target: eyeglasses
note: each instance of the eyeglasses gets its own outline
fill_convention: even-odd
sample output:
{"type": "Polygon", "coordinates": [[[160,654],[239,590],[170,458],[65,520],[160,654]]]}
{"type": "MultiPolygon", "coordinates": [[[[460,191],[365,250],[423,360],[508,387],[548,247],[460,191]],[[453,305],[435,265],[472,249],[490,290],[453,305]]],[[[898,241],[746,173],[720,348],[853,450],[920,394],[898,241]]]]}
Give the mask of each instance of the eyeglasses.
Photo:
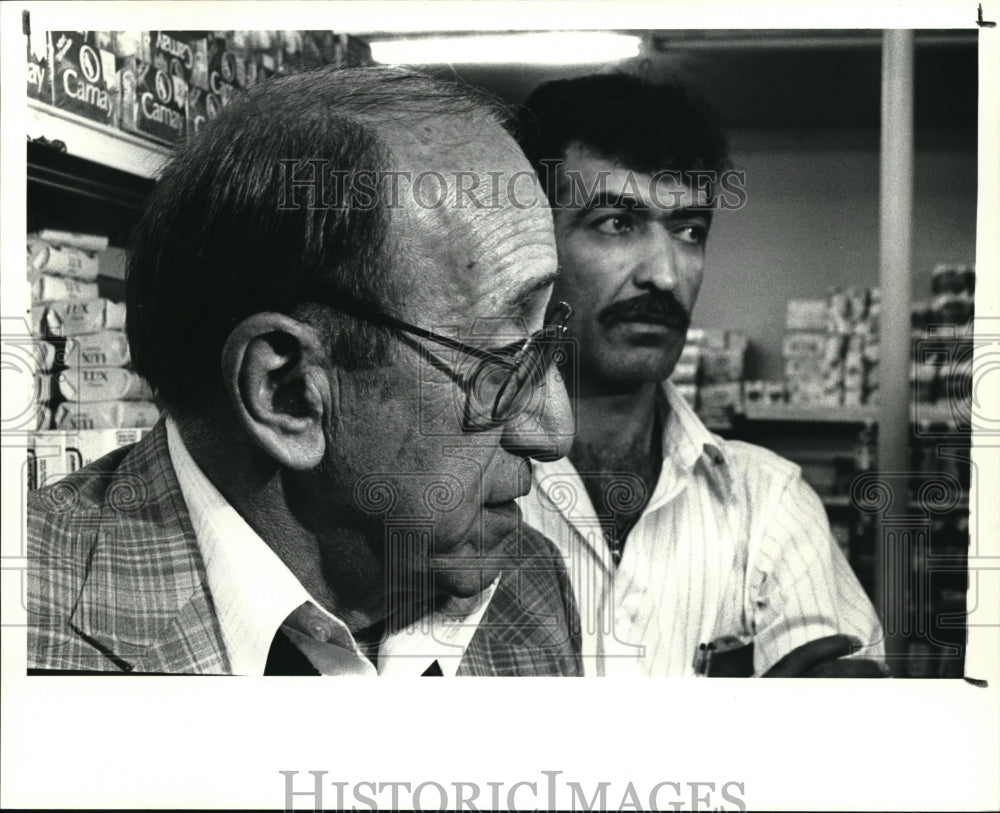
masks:
{"type": "Polygon", "coordinates": [[[341,312],[390,329],[434,342],[478,360],[468,374],[460,374],[452,369],[447,370],[461,385],[466,395],[465,426],[471,430],[486,430],[508,422],[517,417],[532,392],[543,385],[550,366],[555,363],[568,330],[567,323],[573,311],[570,305],[563,301],[553,303],[548,309],[541,329],[518,341],[492,349],[480,348],[400,320],[348,294],[338,294],[337,298],[324,297],[323,303],[341,312]]]}

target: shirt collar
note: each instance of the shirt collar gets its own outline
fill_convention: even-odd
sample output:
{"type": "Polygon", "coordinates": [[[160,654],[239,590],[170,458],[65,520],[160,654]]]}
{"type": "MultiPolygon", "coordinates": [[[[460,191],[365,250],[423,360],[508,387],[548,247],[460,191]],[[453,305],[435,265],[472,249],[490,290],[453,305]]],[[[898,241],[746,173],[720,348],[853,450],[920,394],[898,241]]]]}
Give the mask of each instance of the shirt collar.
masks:
{"type": "MultiPolygon", "coordinates": [[[[645,511],[656,511],[676,493],[677,484],[690,478],[700,464],[714,488],[725,498],[731,498],[733,490],[732,474],[721,441],[706,428],[672,383],[666,380],[661,387],[668,407],[662,430],[662,444],[663,463],[658,481],[645,511]]],[[[553,510],[563,515],[586,546],[591,549],[608,572],[614,571],[609,548],[592,535],[586,537],[578,533],[572,521],[577,516],[593,517],[595,510],[576,470],[568,457],[556,461],[536,462],[533,466],[533,483],[553,510]]],[[[562,541],[556,540],[557,544],[566,552],[562,541]]]]}
{"type": "Polygon", "coordinates": [[[691,474],[700,462],[709,477],[722,494],[729,496],[732,491],[731,467],[721,441],[709,431],[670,381],[665,381],[661,387],[670,410],[664,425],[662,451],[665,462],[670,461],[679,472],[691,474]]]}
{"type": "MultiPolygon", "coordinates": [[[[234,674],[262,675],[275,632],[288,621],[284,629],[316,666],[322,654],[318,649],[327,645],[305,638],[303,626],[310,618],[322,621],[328,644],[338,649],[337,659],[349,674],[376,674],[375,668],[361,651],[344,622],[321,607],[277,555],[226,500],[192,458],[172,417],[166,419],[169,452],[205,564],[209,588],[234,674]]],[[[380,646],[379,674],[420,675],[436,659],[445,677],[456,674],[462,656],[488,606],[500,578],[473,599],[450,599],[428,619],[421,619],[405,629],[390,634],[380,646]]]]}

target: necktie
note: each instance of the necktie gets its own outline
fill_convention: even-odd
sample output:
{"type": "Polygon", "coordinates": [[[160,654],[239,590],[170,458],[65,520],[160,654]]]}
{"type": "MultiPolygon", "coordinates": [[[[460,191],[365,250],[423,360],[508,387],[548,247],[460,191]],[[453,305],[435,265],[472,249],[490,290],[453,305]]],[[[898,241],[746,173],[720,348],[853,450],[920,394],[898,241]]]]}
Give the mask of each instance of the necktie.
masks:
{"type": "MultiPolygon", "coordinates": [[[[268,653],[264,671],[264,676],[317,676],[321,674],[299,648],[280,628],[274,638],[268,653]]],[[[420,676],[442,677],[443,673],[438,661],[434,660],[420,676]]]]}
{"type": "Polygon", "coordinates": [[[284,676],[297,675],[318,675],[319,673],[302,652],[287,636],[280,628],[275,636],[268,653],[264,675],[280,675],[284,676]]]}

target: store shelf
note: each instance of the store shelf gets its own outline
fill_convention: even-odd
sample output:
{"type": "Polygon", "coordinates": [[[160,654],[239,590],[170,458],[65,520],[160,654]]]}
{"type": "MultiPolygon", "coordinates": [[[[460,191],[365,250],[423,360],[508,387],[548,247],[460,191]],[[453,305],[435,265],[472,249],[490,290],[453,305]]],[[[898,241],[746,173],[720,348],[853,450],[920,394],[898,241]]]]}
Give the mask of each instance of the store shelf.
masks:
{"type": "Polygon", "coordinates": [[[951,432],[960,431],[969,431],[971,423],[970,405],[966,403],[924,403],[916,404],[911,407],[911,421],[923,427],[942,426],[951,432]]]}
{"type": "Polygon", "coordinates": [[[49,141],[60,141],[65,144],[68,154],[146,179],[155,179],[171,153],[171,149],[145,139],[34,100],[28,100],[27,136],[34,139],[43,137],[49,141]]]}
{"type": "Polygon", "coordinates": [[[826,423],[863,423],[876,420],[877,412],[875,408],[870,406],[848,407],[813,407],[779,404],[764,405],[758,404],[746,404],[744,411],[745,419],[752,421],[780,421],[826,423]]]}
{"type": "MultiPolygon", "coordinates": [[[[743,417],[749,421],[789,422],[845,424],[861,424],[878,421],[878,408],[873,406],[847,407],[809,407],[790,405],[767,405],[749,404],[744,407],[743,417]]],[[[911,406],[911,422],[928,426],[944,426],[953,431],[968,427],[971,419],[968,405],[945,403],[921,403],[911,406]]]]}
{"type": "MultiPolygon", "coordinates": [[[[853,507],[852,497],[849,495],[820,495],[820,499],[825,507],[839,509],[853,507]]],[[[964,492],[959,497],[955,506],[955,510],[968,510],[969,504],[968,492],[964,492]]],[[[916,500],[911,498],[907,503],[908,509],[915,509],[924,510],[924,506],[916,500]]]]}

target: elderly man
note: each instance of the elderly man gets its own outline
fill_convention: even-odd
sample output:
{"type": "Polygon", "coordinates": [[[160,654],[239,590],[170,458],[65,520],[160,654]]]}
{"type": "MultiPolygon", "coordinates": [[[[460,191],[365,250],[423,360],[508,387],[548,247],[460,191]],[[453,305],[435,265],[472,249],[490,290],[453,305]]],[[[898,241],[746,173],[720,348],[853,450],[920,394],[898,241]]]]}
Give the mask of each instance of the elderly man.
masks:
{"type": "Polygon", "coordinates": [[[196,139],[180,148],[158,182],[135,231],[128,280],[128,335],[135,367],[154,386],[168,416],[144,439],[32,496],[29,506],[29,670],[241,674],[564,675],[581,671],[575,608],[559,555],[544,538],[521,528],[516,500],[530,489],[532,460],[563,456],[572,430],[566,393],[552,361],[571,309],[562,302],[546,310],[557,268],[550,213],[524,157],[491,110],[456,89],[404,71],[373,68],[305,73],[265,82],[225,109],[196,139]],[[473,179],[491,183],[487,205],[471,206],[459,193],[473,179]]]}
{"type": "Polygon", "coordinates": [[[567,460],[542,463],[535,470],[536,488],[521,502],[526,518],[561,547],[571,574],[583,622],[585,663],[588,674],[703,675],[879,675],[876,662],[848,655],[882,658],[882,634],[871,605],[833,539],[822,504],[792,464],[763,449],[711,435],[667,380],[679,358],[703,275],[704,251],[726,156],[725,138],[708,111],[676,87],[651,85],[626,75],[606,75],[549,83],[536,90],[527,103],[521,130],[522,145],[538,172],[553,207],[561,272],[554,299],[571,298],[578,308],[569,334],[578,344],[579,363],[570,387],[579,419],[578,433],[567,460]]]}

